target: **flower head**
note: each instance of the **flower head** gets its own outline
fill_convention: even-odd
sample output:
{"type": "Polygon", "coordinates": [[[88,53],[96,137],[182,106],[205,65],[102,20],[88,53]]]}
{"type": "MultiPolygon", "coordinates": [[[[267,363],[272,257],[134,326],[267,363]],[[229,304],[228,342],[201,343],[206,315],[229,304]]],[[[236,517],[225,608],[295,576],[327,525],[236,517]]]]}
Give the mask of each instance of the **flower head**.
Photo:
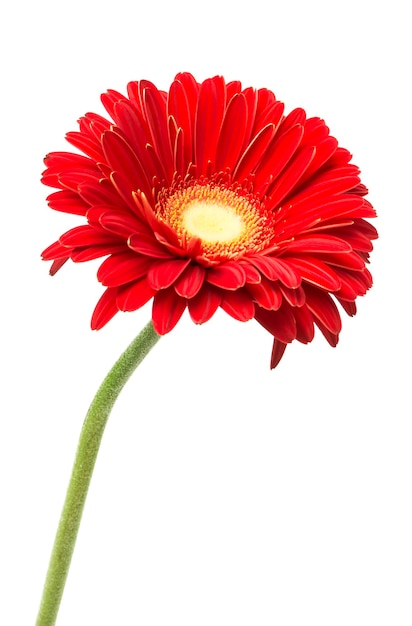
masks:
{"type": "Polygon", "coordinates": [[[119,311],[135,311],[153,298],[152,322],[159,335],[171,331],[187,308],[194,323],[202,324],[211,318],[219,306],[236,320],[245,321],[255,318],[274,338],[271,366],[276,367],[288,343],[296,339],[304,344],[312,341],[316,325],[333,347],[337,344],[341,323],[337,302],[350,316],[356,313],[356,296],[363,295],[373,282],[366,265],[377,231],[364,219],[376,216],[349,152],[338,144],[321,118],[307,118],[303,108],[284,115],[284,105],[267,89],[242,88],[240,82],[227,83],[219,76],[198,83],[191,74],[178,73],[168,92],[161,91],[148,81],[129,82],[126,96],[111,90],[100,97],[112,121],[90,112],[79,120],[79,131],[67,133],[67,140],[84,154],[57,151],[45,157],[44,184],[59,189],[48,197],[49,205],[55,210],[82,216],[87,222],[68,231],[42,253],[45,260],[52,260],[52,275],[69,259],[78,262],[105,257],[96,275],[106,289],[95,308],[91,322],[93,330],[101,328],[119,311]]]}

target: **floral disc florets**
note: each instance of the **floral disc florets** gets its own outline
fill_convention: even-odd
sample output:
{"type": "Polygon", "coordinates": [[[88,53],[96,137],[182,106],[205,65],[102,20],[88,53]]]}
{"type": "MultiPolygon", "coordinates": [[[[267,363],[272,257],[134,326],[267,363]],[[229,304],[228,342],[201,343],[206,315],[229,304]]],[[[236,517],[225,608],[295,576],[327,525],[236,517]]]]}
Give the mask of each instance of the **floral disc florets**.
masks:
{"type": "Polygon", "coordinates": [[[161,193],[155,212],[157,217],[172,227],[182,242],[193,237],[201,241],[201,251],[203,258],[211,264],[231,259],[237,259],[248,253],[257,253],[268,247],[274,235],[273,227],[274,223],[272,213],[265,211],[260,202],[240,189],[234,190],[221,184],[202,182],[195,182],[187,186],[182,186],[177,189],[161,193]]]}

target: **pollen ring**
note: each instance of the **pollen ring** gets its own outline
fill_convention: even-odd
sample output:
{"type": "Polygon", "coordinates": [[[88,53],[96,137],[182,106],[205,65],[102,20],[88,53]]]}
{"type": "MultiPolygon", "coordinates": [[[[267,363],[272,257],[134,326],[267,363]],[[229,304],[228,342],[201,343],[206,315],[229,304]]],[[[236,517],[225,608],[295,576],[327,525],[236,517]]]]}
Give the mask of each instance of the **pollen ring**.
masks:
{"type": "Polygon", "coordinates": [[[157,218],[171,226],[182,241],[188,238],[195,237],[202,241],[202,254],[211,260],[220,260],[238,258],[248,252],[257,252],[268,246],[273,236],[273,218],[271,213],[267,212],[259,201],[250,194],[215,183],[202,183],[196,182],[186,186],[180,186],[176,189],[168,190],[160,194],[156,209],[157,218]]]}

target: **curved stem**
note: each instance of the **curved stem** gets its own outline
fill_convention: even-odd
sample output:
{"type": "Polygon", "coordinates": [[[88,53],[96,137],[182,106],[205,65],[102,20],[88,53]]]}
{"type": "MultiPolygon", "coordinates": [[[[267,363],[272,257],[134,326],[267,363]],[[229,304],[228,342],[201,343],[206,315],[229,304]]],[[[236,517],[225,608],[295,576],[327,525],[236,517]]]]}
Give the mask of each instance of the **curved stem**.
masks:
{"type": "Polygon", "coordinates": [[[160,338],[150,322],[134,340],[120,357],[104,380],[91,403],[82,428],[75,460],[49,564],[36,626],[53,626],[55,623],[70,565],[89,485],[105,427],[113,405],[130,376],[160,338]]]}

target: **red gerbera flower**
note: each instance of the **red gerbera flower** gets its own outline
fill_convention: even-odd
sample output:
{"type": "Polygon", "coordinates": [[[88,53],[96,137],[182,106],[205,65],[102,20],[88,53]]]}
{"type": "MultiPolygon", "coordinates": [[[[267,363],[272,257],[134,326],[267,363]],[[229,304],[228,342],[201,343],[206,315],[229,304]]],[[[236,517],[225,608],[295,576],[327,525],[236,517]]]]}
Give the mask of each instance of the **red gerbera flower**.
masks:
{"type": "Polygon", "coordinates": [[[69,259],[79,262],[106,256],[96,275],[106,288],[93,313],[91,327],[99,330],[119,311],[134,311],[153,298],[152,321],[157,334],[169,333],[187,308],[195,324],[208,321],[219,307],[241,322],[255,318],[274,338],[271,366],[276,367],[288,343],[296,339],[304,344],[313,340],[315,324],[333,347],[337,344],[341,323],[337,301],[350,316],[356,313],[355,299],[372,285],[371,274],[365,266],[377,232],[364,218],[375,217],[374,209],[364,197],[367,192],[349,152],[339,146],[322,119],[306,117],[304,110],[299,108],[284,116],[284,106],[269,89],[243,89],[239,81],[227,83],[220,76],[197,83],[191,74],[178,73],[168,92],[161,91],[148,81],[130,82],[127,88],[128,97],[111,90],[101,96],[103,104],[113,121],[89,112],[79,120],[80,131],[68,133],[67,140],[86,155],[55,151],[45,158],[44,184],[60,189],[47,198],[54,210],[85,216],[87,223],[69,230],[43,252],[43,259],[53,260],[52,275],[69,259]]]}

